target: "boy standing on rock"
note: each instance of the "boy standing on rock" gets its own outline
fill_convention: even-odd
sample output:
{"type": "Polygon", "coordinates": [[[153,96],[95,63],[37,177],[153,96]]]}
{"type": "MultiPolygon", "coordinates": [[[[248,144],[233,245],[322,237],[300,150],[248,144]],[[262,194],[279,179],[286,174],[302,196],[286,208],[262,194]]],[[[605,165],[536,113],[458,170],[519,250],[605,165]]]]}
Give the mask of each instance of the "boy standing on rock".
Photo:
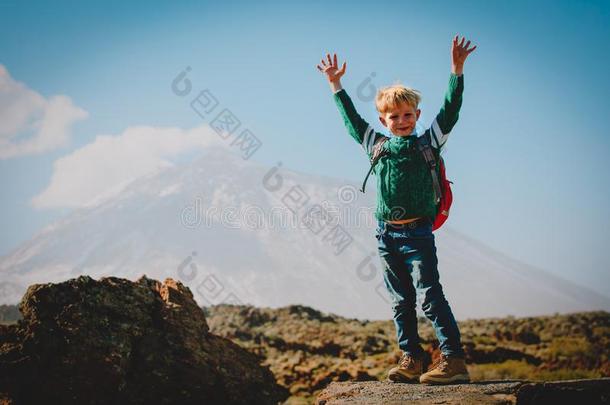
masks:
{"type": "Polygon", "coordinates": [[[380,257],[383,265],[384,281],[392,299],[398,344],[403,353],[398,365],[387,372],[391,381],[434,383],[439,384],[465,382],[470,380],[465,364],[458,326],[440,284],[432,225],[437,212],[437,202],[431,170],[418,146],[421,140],[431,145],[435,160],[439,161],[441,151],[451,130],[457,121],[461,105],[464,82],[463,68],[466,58],[476,47],[469,48],[470,42],[455,36],[452,46],[452,68],[443,106],[429,128],[422,135],[416,132],[416,123],[420,115],[418,107],[421,95],[416,90],[399,85],[390,86],[377,91],[376,102],[380,122],[395,136],[388,137],[376,131],[357,113],[351,100],[340,81],[346,69],[346,62],[339,68],[336,53],[332,59],[329,53],[317,68],[327,76],[334,98],[350,135],[361,145],[369,157],[379,156],[373,172],[377,175],[376,235],[380,257]],[[417,328],[416,303],[416,290],[424,294],[422,308],[427,318],[431,321],[440,344],[441,356],[429,371],[423,373],[423,353],[417,328]]]}

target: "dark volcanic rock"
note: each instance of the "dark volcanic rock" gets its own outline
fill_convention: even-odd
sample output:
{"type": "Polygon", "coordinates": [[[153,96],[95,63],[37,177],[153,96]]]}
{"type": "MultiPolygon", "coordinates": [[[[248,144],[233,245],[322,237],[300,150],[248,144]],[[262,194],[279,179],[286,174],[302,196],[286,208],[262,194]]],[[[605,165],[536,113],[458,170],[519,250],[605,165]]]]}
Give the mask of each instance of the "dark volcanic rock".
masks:
{"type": "Polygon", "coordinates": [[[610,404],[610,378],[602,379],[576,380],[533,383],[524,384],[517,393],[517,404],[522,405],[563,404],[585,404],[589,405],[604,404],[610,404]]]}
{"type": "Polygon", "coordinates": [[[437,386],[420,384],[400,384],[389,382],[334,382],[318,395],[316,405],[358,404],[403,404],[422,405],[441,404],[464,405],[496,405],[505,404],[526,405],[583,404],[591,405],[598,404],[608,404],[610,400],[610,379],[600,379],[537,383],[522,381],[495,381],[466,384],[446,385],[437,386]]]}
{"type": "Polygon", "coordinates": [[[277,384],[271,371],[259,364],[261,359],[228,340],[210,333],[203,311],[195,302],[189,288],[169,278],[162,283],[143,277],[136,282],[112,277],[97,280],[83,276],[58,284],[31,285],[19,305],[23,318],[18,324],[1,327],[0,333],[0,392],[15,403],[87,403],[91,404],[122,403],[144,404],[153,403],[251,403],[274,404],[288,396],[286,390],[277,384]]]}

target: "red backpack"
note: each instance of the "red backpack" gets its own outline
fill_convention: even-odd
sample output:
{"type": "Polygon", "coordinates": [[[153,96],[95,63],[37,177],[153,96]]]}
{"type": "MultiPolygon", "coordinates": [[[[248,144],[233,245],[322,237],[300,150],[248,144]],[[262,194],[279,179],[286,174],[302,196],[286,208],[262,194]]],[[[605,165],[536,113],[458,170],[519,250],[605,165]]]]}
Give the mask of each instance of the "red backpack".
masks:
{"type": "Polygon", "coordinates": [[[437,205],[437,213],[433,223],[433,230],[439,229],[448,218],[451,205],[453,199],[451,187],[452,182],[447,179],[445,173],[445,166],[444,161],[441,156],[439,167],[440,176],[441,196],[440,200],[437,205]]]}
{"type": "MultiPolygon", "coordinates": [[[[435,158],[430,144],[427,137],[422,136],[417,138],[417,142],[418,148],[422,153],[430,169],[434,189],[437,203],[436,206],[437,212],[433,222],[433,231],[441,227],[448,218],[451,205],[453,199],[451,187],[452,182],[446,179],[444,159],[439,156],[439,169],[440,179],[438,178],[436,170],[437,162],[435,158]]],[[[371,159],[371,166],[364,180],[362,187],[360,191],[364,193],[367,180],[374,167],[382,156],[389,154],[388,150],[384,150],[383,145],[389,138],[384,136],[379,139],[374,145],[373,152],[371,159]]]]}

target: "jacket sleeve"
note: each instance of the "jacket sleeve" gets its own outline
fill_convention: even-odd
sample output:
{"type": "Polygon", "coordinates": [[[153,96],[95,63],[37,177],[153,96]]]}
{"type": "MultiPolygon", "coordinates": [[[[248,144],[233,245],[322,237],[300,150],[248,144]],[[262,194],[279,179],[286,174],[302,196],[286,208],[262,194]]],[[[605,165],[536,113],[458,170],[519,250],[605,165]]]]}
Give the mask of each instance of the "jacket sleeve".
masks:
{"type": "Polygon", "coordinates": [[[373,151],[373,146],[376,140],[383,136],[382,134],[376,133],[372,127],[358,114],[352,102],[344,88],[332,95],[335,101],[350,136],[360,144],[369,157],[370,157],[373,151]]]}
{"type": "Polygon", "coordinates": [[[462,97],[464,85],[464,81],[463,74],[459,75],[451,74],[449,80],[449,85],[444,98],[444,103],[439,112],[426,133],[430,134],[430,144],[439,151],[444,146],[451,131],[458,119],[462,101],[462,97]]]}

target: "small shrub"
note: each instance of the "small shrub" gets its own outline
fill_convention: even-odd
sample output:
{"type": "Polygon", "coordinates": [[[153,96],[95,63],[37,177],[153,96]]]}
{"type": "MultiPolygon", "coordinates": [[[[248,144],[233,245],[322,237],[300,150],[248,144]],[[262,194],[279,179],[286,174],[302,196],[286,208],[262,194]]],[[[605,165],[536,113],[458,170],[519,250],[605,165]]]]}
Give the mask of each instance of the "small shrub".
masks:
{"type": "Polygon", "coordinates": [[[468,369],[472,380],[475,381],[505,379],[530,379],[531,375],[535,372],[535,366],[533,366],[524,361],[508,360],[507,361],[500,363],[481,364],[469,365],[468,369]]]}

